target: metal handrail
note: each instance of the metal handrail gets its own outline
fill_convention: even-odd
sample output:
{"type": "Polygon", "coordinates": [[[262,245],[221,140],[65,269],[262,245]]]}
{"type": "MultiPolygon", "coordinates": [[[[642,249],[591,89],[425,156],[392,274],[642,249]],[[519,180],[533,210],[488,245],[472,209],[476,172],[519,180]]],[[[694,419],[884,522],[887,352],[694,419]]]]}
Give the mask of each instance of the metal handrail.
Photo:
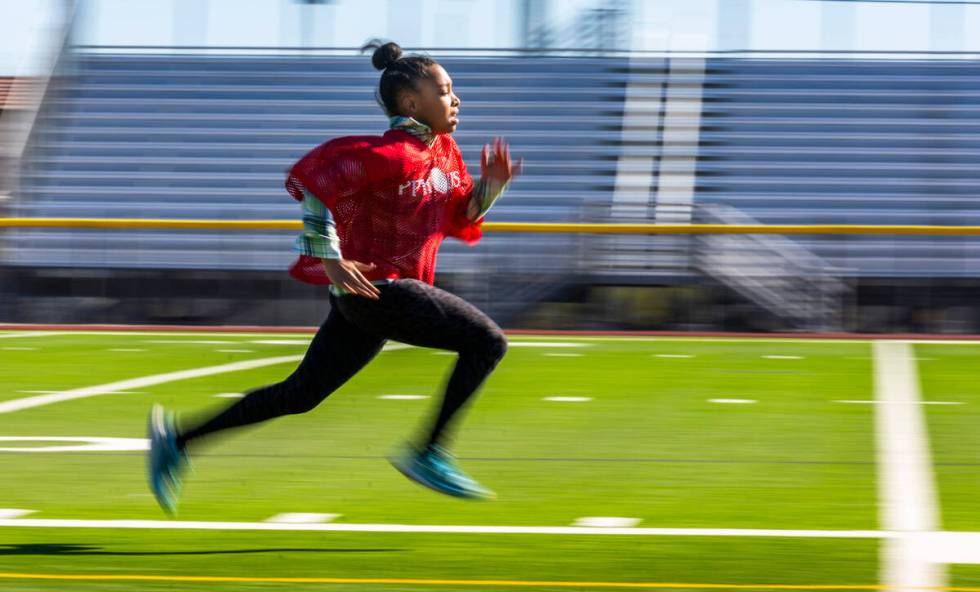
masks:
{"type": "MultiPolygon", "coordinates": [[[[967,236],[980,236],[980,226],[877,225],[817,224],[661,224],[640,223],[632,224],[486,222],[483,226],[485,230],[493,232],[536,233],[640,234],[669,234],[673,235],[704,234],[833,235],[852,234],[858,235],[967,236]]],[[[236,220],[170,219],[9,217],[0,219],[0,228],[92,228],[115,229],[184,229],[229,230],[301,230],[301,220],[236,220]]]]}

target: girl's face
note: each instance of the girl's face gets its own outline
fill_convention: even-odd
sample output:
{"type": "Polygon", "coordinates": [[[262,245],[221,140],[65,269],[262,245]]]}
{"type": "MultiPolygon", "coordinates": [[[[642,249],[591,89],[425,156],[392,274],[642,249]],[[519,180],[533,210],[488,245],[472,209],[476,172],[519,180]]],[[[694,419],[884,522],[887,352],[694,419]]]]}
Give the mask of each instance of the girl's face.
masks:
{"type": "Polygon", "coordinates": [[[453,91],[452,80],[444,68],[437,64],[429,68],[430,77],[419,81],[418,88],[413,91],[406,91],[402,98],[403,112],[430,127],[434,133],[443,134],[450,134],[455,131],[459,121],[458,117],[460,101],[453,91]]]}

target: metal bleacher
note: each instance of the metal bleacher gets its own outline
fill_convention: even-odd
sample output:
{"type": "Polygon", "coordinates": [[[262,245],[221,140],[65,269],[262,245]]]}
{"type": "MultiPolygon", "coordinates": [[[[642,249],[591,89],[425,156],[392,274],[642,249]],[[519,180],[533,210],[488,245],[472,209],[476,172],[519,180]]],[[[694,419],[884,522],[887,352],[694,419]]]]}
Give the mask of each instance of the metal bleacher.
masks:
{"type": "MultiPolygon", "coordinates": [[[[967,60],[892,60],[709,57],[696,81],[699,137],[689,146],[664,146],[660,131],[630,131],[622,116],[629,81],[672,84],[678,101],[684,101],[684,71],[672,72],[663,58],[533,57],[455,57],[440,60],[451,74],[463,102],[462,125],[456,135],[472,173],[477,174],[479,147],[495,134],[505,136],[526,160],[525,172],[491,214],[492,221],[579,221],[611,202],[624,137],[653,158],[672,159],[690,150],[697,159],[693,204],[720,204],[767,223],[911,224],[980,224],[977,159],[980,145],[980,64],[967,60]]],[[[383,132],[386,120],[372,99],[378,76],[366,56],[282,56],[148,55],[79,52],[70,57],[73,74],[49,93],[32,138],[13,214],[28,216],[296,219],[299,209],[281,188],[285,169],[309,148],[333,136],[383,132]]],[[[38,229],[6,232],[4,259],[11,266],[178,269],[280,270],[291,261],[293,233],[38,229]]],[[[847,275],[865,277],[968,277],[980,274],[980,241],[968,237],[802,236],[791,239],[847,275]]],[[[442,271],[579,270],[583,244],[573,235],[488,235],[477,250],[447,240],[439,263],[442,271]]]]}
{"type": "MultiPolygon", "coordinates": [[[[696,200],[732,206],[764,223],[980,225],[980,115],[980,64],[973,60],[739,59],[708,59],[706,67],[696,200]]],[[[829,237],[793,237],[797,243],[854,277],[971,277],[980,274],[980,242],[974,238],[946,237],[833,236],[829,237]]]]}
{"type": "MultiPolygon", "coordinates": [[[[367,57],[282,56],[138,55],[78,53],[71,58],[73,72],[48,98],[32,139],[30,158],[23,169],[17,216],[264,219],[298,219],[299,209],[282,188],[287,166],[315,145],[340,135],[383,133],[388,123],[373,98],[379,75],[367,57]]],[[[452,76],[462,103],[462,123],[456,136],[472,174],[479,175],[479,148],[497,134],[509,139],[514,154],[526,157],[525,173],[490,214],[493,221],[578,221],[582,202],[607,196],[615,166],[622,85],[611,80],[619,61],[588,58],[540,59],[454,58],[440,60],[452,76]]],[[[7,235],[6,263],[14,266],[181,269],[282,270],[294,256],[290,249],[295,233],[37,229],[13,231],[7,235]]],[[[519,254],[511,246],[515,236],[487,236],[476,251],[448,240],[440,256],[440,270],[454,272],[479,264],[506,268],[519,255],[522,262],[539,261],[550,269],[574,265],[573,237],[521,235],[519,254]]]]}

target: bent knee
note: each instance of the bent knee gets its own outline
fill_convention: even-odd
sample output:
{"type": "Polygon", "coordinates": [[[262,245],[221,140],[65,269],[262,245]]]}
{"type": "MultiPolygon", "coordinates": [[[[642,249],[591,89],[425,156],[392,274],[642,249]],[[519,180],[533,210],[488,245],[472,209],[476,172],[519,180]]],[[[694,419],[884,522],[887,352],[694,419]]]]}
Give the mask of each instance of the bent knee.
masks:
{"type": "Polygon", "coordinates": [[[503,332],[498,329],[488,333],[485,349],[487,356],[492,358],[495,362],[499,362],[503,358],[507,351],[508,347],[507,339],[503,332]]]}

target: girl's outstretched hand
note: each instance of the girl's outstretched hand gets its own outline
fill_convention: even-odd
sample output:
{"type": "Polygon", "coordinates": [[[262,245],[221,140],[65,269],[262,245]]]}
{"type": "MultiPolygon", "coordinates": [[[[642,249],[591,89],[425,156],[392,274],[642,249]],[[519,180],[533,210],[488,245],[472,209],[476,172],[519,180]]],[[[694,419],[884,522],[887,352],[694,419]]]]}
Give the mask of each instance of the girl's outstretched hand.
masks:
{"type": "Polygon", "coordinates": [[[375,268],[375,263],[367,264],[353,260],[337,259],[322,259],[323,265],[326,274],[334,285],[351,293],[375,300],[379,299],[380,291],[364,277],[363,273],[375,268]]]}
{"type": "Polygon", "coordinates": [[[523,157],[516,164],[512,163],[508,144],[501,138],[495,137],[491,145],[484,145],[481,154],[481,172],[482,176],[490,178],[502,183],[507,183],[521,172],[523,165],[523,157]]]}

